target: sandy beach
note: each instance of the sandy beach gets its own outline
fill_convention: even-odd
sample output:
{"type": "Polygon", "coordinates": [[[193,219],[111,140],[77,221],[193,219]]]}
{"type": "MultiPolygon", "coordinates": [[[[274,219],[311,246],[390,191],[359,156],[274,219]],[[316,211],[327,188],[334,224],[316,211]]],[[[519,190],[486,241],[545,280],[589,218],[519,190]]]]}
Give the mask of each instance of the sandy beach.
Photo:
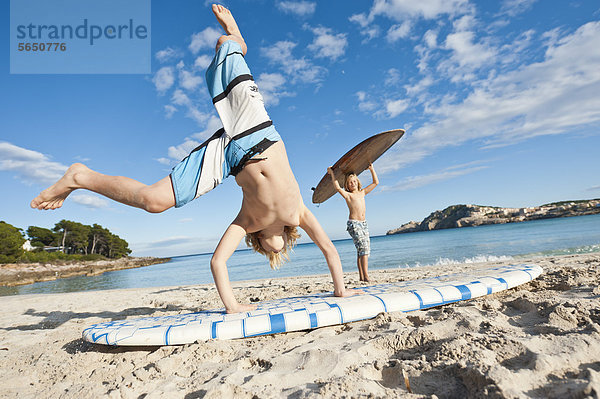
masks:
{"type": "MultiPolygon", "coordinates": [[[[600,387],[600,254],[584,254],[522,260],[539,264],[546,271],[538,279],[510,290],[473,300],[410,313],[381,314],[374,319],[307,331],[229,341],[210,341],[181,346],[120,348],[88,344],[81,340],[81,330],[94,323],[129,318],[183,313],[222,307],[214,285],[157,288],[3,297],[0,328],[0,368],[2,375],[0,397],[15,398],[212,398],[405,397],[409,398],[502,397],[599,397],[600,387]],[[402,372],[407,375],[412,393],[408,391],[402,372]]],[[[263,300],[332,290],[329,275],[233,283],[238,300],[263,300]]],[[[421,278],[485,267],[491,264],[480,263],[433,267],[372,271],[374,283],[421,278]]],[[[360,287],[357,273],[346,274],[347,286],[360,287]]]]}

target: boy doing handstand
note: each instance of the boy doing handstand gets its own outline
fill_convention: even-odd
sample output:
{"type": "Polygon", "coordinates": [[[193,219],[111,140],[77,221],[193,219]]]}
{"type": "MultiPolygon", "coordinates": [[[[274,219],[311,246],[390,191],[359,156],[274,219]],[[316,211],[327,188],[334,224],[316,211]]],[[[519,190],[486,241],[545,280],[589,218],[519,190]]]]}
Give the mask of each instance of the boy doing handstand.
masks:
{"type": "Polygon", "coordinates": [[[351,173],[346,176],[343,190],[335,178],[334,173],[331,167],[327,169],[332,179],[336,191],[344,198],[349,209],[349,219],[347,222],[347,230],[352,238],[357,250],[357,263],[360,281],[369,281],[368,272],[368,257],[370,253],[370,240],[367,223],[365,218],[366,214],[365,195],[371,192],[378,184],[378,179],[372,164],[368,165],[372,176],[372,183],[363,190],[361,183],[356,174],[351,173]]]}
{"type": "Polygon", "coordinates": [[[127,205],[140,208],[153,213],[162,212],[174,206],[180,207],[214,188],[228,175],[233,175],[243,194],[242,206],[236,217],[226,230],[217,246],[210,263],[216,287],[228,313],[252,310],[256,306],[237,303],[230,283],[226,263],[243,238],[258,252],[267,256],[272,268],[279,266],[299,236],[295,227],[300,226],[321,250],[324,255],[333,279],[335,296],[350,296],[356,293],[345,289],[340,259],[336,249],[314,216],[303,203],[298,184],[291,170],[284,144],[265,110],[263,100],[244,59],[247,47],[236,22],[229,10],[219,5],[212,5],[212,11],[227,34],[218,38],[215,57],[205,73],[208,88],[223,125],[212,137],[194,150],[174,168],[170,175],[152,185],[147,185],[126,177],[103,175],[80,164],[73,164],[61,179],[38,195],[31,203],[31,207],[39,209],[55,209],[61,207],[67,196],[76,189],[87,189],[127,205]]]}

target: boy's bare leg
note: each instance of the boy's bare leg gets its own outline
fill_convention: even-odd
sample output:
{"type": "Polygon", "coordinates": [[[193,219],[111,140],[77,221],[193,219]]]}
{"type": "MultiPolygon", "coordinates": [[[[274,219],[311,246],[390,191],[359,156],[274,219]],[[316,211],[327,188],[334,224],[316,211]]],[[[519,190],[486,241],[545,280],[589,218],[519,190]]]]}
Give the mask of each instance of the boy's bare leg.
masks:
{"type": "Polygon", "coordinates": [[[363,281],[363,271],[361,261],[361,256],[359,255],[357,255],[357,266],[359,274],[359,280],[362,281],[363,281]]]}
{"type": "Polygon", "coordinates": [[[64,176],[53,185],[39,194],[31,203],[31,207],[43,210],[55,209],[59,208],[70,193],[77,189],[85,189],[90,190],[124,204],[140,208],[152,213],[161,212],[175,205],[175,200],[171,182],[169,176],[152,185],[146,185],[130,178],[119,176],[110,176],[101,174],[92,170],[81,164],[73,164],[67,171],[64,176]]]}
{"type": "Polygon", "coordinates": [[[363,273],[364,281],[369,282],[370,280],[368,273],[368,255],[365,255],[363,261],[363,273]]]}
{"type": "Polygon", "coordinates": [[[368,255],[361,255],[363,256],[359,256],[357,260],[359,265],[359,270],[360,280],[363,281],[367,282],[369,281],[368,272],[368,255]]]}
{"type": "Polygon", "coordinates": [[[226,8],[220,5],[214,4],[213,3],[212,10],[221,26],[222,26],[228,36],[221,36],[217,42],[216,51],[226,40],[233,40],[239,43],[242,49],[243,54],[245,55],[247,51],[247,47],[237,24],[230,11],[226,8]]]}

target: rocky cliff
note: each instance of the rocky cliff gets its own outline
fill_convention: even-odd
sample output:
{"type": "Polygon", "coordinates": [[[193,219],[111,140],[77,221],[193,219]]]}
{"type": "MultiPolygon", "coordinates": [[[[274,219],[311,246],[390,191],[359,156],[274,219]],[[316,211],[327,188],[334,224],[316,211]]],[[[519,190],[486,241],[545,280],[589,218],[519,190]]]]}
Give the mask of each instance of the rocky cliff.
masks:
{"type": "Polygon", "coordinates": [[[387,235],[412,232],[476,226],[480,225],[510,223],[541,219],[587,215],[600,213],[600,199],[589,200],[567,201],[547,204],[536,207],[524,208],[507,208],[473,205],[453,205],[441,210],[433,212],[421,222],[411,221],[398,228],[388,231],[387,235]]]}

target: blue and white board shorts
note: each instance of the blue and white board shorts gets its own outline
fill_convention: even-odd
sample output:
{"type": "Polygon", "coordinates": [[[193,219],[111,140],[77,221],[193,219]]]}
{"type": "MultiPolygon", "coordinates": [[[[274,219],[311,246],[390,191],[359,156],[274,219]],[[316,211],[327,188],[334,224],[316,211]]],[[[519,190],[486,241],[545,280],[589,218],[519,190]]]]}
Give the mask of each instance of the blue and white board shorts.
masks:
{"type": "Polygon", "coordinates": [[[352,238],[356,248],[358,256],[369,255],[370,253],[370,240],[367,222],[363,221],[349,219],[347,222],[347,230],[352,238]]]}
{"type": "Polygon", "coordinates": [[[237,175],[251,158],[263,152],[273,144],[281,139],[265,109],[263,99],[244,59],[241,47],[237,42],[230,40],[221,45],[206,72],[206,82],[215,107],[224,126],[206,141],[196,148],[173,169],[170,175],[176,202],[175,206],[180,207],[213,189],[229,175],[237,175]]]}

